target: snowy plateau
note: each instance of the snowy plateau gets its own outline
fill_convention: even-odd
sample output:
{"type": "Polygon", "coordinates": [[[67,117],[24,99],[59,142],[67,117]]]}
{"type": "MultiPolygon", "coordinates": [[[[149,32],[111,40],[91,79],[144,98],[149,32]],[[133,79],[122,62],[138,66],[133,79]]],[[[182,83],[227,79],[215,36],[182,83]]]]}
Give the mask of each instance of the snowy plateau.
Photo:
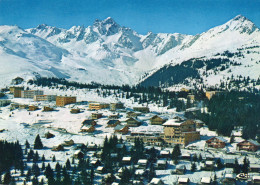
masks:
{"type": "MultiPolygon", "coordinates": [[[[260,31],[258,27],[244,16],[239,15],[224,24],[211,29],[203,33],[195,35],[188,35],[177,33],[154,33],[150,32],[145,35],[139,34],[132,29],[120,26],[110,17],[104,20],[96,20],[92,26],[74,26],[67,30],[50,26],[44,24],[30,29],[23,29],[17,26],[0,26],[0,62],[1,66],[0,73],[0,85],[8,85],[13,78],[19,76],[27,80],[40,76],[45,77],[52,77],[65,78],[69,80],[85,83],[95,82],[103,84],[114,84],[118,85],[127,84],[131,85],[140,84],[149,85],[149,79],[161,69],[182,64],[184,61],[200,59],[206,61],[204,65],[196,71],[202,83],[209,86],[219,84],[221,80],[226,80],[232,76],[236,77],[240,76],[258,80],[260,73],[260,31]],[[213,69],[206,70],[207,61],[220,58],[229,60],[232,64],[226,65],[222,63],[213,69]]],[[[182,81],[173,83],[168,85],[158,81],[155,85],[160,86],[172,86],[183,83],[182,81]]],[[[194,83],[192,76],[185,76],[189,86],[194,83]]]]}

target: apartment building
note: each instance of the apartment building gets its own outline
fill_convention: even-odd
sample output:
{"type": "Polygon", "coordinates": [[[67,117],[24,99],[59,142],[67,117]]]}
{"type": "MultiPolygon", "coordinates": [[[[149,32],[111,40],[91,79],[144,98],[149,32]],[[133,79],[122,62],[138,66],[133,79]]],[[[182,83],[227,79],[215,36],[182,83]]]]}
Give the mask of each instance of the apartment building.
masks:
{"type": "Polygon", "coordinates": [[[25,91],[21,91],[21,97],[24,98],[33,99],[35,95],[43,95],[43,91],[39,90],[23,90],[25,91]]]}
{"type": "Polygon", "coordinates": [[[57,96],[56,99],[56,106],[64,106],[68,104],[75,103],[76,103],[76,97],[72,97],[62,96],[57,96]]]}
{"type": "Polygon", "coordinates": [[[92,110],[98,110],[102,109],[110,107],[109,106],[109,104],[101,103],[89,103],[89,109],[92,110]]]}
{"type": "Polygon", "coordinates": [[[56,97],[58,96],[55,95],[35,95],[34,97],[34,101],[56,101],[56,97]]]}
{"type": "Polygon", "coordinates": [[[197,130],[196,132],[196,124],[191,120],[183,120],[185,121],[178,119],[171,119],[169,120],[163,124],[164,128],[164,141],[169,144],[179,144],[185,146],[191,142],[195,141],[200,139],[200,134],[197,130]]]}
{"type": "Polygon", "coordinates": [[[14,98],[21,98],[21,93],[24,89],[24,87],[20,87],[12,86],[14,87],[10,87],[10,93],[14,95],[14,98]]]}

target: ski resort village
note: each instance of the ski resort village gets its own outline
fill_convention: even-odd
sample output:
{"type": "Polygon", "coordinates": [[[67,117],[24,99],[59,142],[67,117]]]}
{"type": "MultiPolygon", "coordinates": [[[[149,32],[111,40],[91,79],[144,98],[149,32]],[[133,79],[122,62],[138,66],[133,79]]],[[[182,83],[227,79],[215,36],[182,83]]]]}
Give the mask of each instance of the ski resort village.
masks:
{"type": "MultiPolygon", "coordinates": [[[[228,94],[233,93],[219,90],[193,90],[184,88],[174,92],[165,91],[155,88],[134,88],[127,86],[104,86],[97,84],[80,84],[63,80],[61,84],[57,78],[47,78],[26,82],[19,77],[13,80],[11,85],[1,89],[0,137],[1,161],[0,172],[6,171],[1,177],[2,183],[25,184],[130,184],[138,185],[145,184],[155,185],[178,184],[260,184],[260,160],[259,127],[252,129],[244,124],[231,125],[227,122],[217,128],[211,125],[212,119],[206,117],[215,114],[214,105],[222,104],[221,109],[234,99],[240,104],[246,99],[250,103],[250,94],[234,92],[230,98],[228,94]]],[[[223,117],[229,117],[223,120],[234,120],[235,114],[224,110],[223,117]]],[[[253,118],[246,117],[240,120],[249,121],[253,118]]],[[[216,122],[224,122],[219,118],[216,122]]],[[[254,110],[249,109],[254,115],[254,110]]],[[[240,110],[235,108],[241,115],[240,110]]],[[[259,116],[255,115],[257,120],[259,116]]]]}
{"type": "Polygon", "coordinates": [[[0,167],[0,184],[11,185],[174,185],[247,185],[260,185],[260,57],[259,0],[222,0],[208,1],[198,0],[132,1],[100,0],[96,1],[84,0],[62,1],[0,0],[0,167]],[[233,8],[240,9],[233,12],[233,8]]]}

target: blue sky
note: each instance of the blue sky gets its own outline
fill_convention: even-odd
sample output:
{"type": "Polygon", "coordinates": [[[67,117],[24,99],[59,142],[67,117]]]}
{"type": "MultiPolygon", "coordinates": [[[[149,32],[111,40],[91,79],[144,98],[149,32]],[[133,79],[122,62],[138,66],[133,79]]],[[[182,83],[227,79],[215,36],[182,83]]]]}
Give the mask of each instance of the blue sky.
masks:
{"type": "Polygon", "coordinates": [[[242,14],[252,21],[259,27],[260,25],[260,0],[0,0],[0,25],[17,25],[23,28],[28,28],[35,27],[40,24],[45,24],[62,28],[69,28],[74,25],[92,25],[95,19],[104,19],[111,16],[117,23],[123,26],[129,27],[141,34],[145,34],[149,31],[156,33],[162,32],[165,33],[173,33],[175,32],[189,34],[197,34],[224,23],[231,19],[237,15],[242,14]]]}

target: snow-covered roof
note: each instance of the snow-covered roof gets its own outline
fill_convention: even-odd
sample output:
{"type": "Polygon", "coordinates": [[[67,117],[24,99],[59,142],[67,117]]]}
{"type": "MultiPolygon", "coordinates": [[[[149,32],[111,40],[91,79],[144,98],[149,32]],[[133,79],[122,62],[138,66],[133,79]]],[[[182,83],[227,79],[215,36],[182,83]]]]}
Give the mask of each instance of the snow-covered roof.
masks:
{"type": "Polygon", "coordinates": [[[235,159],[233,158],[224,158],[224,163],[226,164],[227,163],[231,164],[235,164],[235,159]]]}
{"type": "Polygon", "coordinates": [[[126,126],[124,125],[116,125],[118,126],[114,127],[114,130],[121,130],[126,126]]]}
{"type": "Polygon", "coordinates": [[[139,162],[137,163],[142,164],[146,164],[147,163],[147,159],[141,159],[137,161],[139,162]]]}
{"type": "Polygon", "coordinates": [[[164,151],[160,151],[160,155],[166,155],[170,154],[170,151],[166,150],[162,150],[164,151]]]}
{"type": "Polygon", "coordinates": [[[235,178],[234,174],[229,173],[231,174],[227,174],[226,173],[225,178],[233,178],[231,179],[235,178]]]}
{"type": "Polygon", "coordinates": [[[170,119],[164,123],[163,126],[180,126],[183,122],[178,121],[180,120],[174,119],[170,119]]]}
{"type": "Polygon", "coordinates": [[[205,164],[208,165],[214,165],[214,161],[206,161],[205,164]]]}
{"type": "Polygon", "coordinates": [[[119,121],[120,120],[109,120],[107,123],[107,125],[112,125],[119,121]]]}
{"type": "Polygon", "coordinates": [[[190,178],[184,177],[180,177],[178,180],[178,182],[184,183],[188,183],[189,179],[190,178]]]}
{"type": "Polygon", "coordinates": [[[250,164],[250,168],[260,168],[260,164],[250,164]]]}
{"type": "Polygon", "coordinates": [[[211,182],[211,178],[209,177],[202,177],[201,179],[201,183],[205,183],[210,184],[211,182]]]}
{"type": "Polygon", "coordinates": [[[114,182],[110,185],[119,185],[119,183],[115,182],[114,182]]]}
{"type": "Polygon", "coordinates": [[[91,122],[95,122],[95,120],[89,119],[85,120],[81,123],[84,125],[89,125],[93,123],[91,122]]]}
{"type": "Polygon", "coordinates": [[[210,138],[208,141],[214,138],[215,138],[223,142],[227,143],[227,139],[226,141],[224,138],[217,136],[213,136],[215,137],[210,138]]]}
{"type": "Polygon", "coordinates": [[[157,164],[166,164],[168,162],[165,160],[159,160],[158,159],[157,164]]]}
{"type": "Polygon", "coordinates": [[[149,182],[152,184],[157,184],[162,180],[158,178],[154,178],[149,182]]]}
{"type": "Polygon", "coordinates": [[[137,169],[135,172],[136,175],[140,175],[144,174],[145,171],[142,169],[137,169]]]}
{"type": "Polygon", "coordinates": [[[256,142],[258,141],[252,140],[251,139],[247,141],[250,142],[255,145],[258,146],[260,146],[260,143],[256,142]]]}
{"type": "Polygon", "coordinates": [[[77,150],[73,153],[76,155],[80,153],[84,153],[80,150],[77,150]]]}
{"type": "Polygon", "coordinates": [[[91,125],[84,125],[80,128],[83,130],[86,130],[91,128],[93,126],[91,125]]]}
{"type": "Polygon", "coordinates": [[[123,156],[122,161],[131,161],[131,157],[124,157],[123,156]]]}
{"type": "Polygon", "coordinates": [[[97,169],[97,171],[102,171],[104,167],[102,166],[98,166],[97,169]]]}
{"type": "Polygon", "coordinates": [[[254,176],[253,175],[252,180],[256,181],[255,180],[259,181],[260,180],[260,176],[254,176]]]}

